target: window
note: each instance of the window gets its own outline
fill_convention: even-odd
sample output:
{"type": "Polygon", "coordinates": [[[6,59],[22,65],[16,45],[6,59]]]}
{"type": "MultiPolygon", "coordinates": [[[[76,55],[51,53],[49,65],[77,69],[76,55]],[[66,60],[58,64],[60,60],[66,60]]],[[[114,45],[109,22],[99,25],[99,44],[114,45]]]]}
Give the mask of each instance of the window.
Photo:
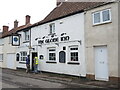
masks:
{"type": "Polygon", "coordinates": [[[73,46],[71,47],[70,48],[70,61],[78,61],[78,46],[73,46]]]}
{"type": "Polygon", "coordinates": [[[56,49],[54,48],[50,48],[48,49],[48,53],[49,57],[48,55],[50,61],[55,61],[56,59],[56,49]]]}
{"type": "Polygon", "coordinates": [[[13,43],[12,42],[12,36],[10,36],[9,39],[9,44],[13,43]]]}
{"type": "Polygon", "coordinates": [[[0,41],[0,45],[1,45],[5,44],[3,43],[3,39],[1,37],[0,41]]]}
{"type": "Polygon", "coordinates": [[[29,41],[30,37],[29,39],[29,31],[25,31],[24,34],[25,32],[25,41],[29,41]]]}
{"type": "Polygon", "coordinates": [[[93,13],[93,25],[101,24],[104,23],[111,22],[111,10],[109,9],[107,9],[105,10],[93,13]]]}
{"type": "Polygon", "coordinates": [[[50,34],[56,33],[55,32],[55,23],[53,23],[49,25],[50,29],[50,34]]]}
{"type": "Polygon", "coordinates": [[[27,53],[28,52],[20,52],[21,56],[21,61],[26,61],[27,53]]]}
{"type": "Polygon", "coordinates": [[[3,54],[0,54],[0,62],[3,61],[3,54]]]}

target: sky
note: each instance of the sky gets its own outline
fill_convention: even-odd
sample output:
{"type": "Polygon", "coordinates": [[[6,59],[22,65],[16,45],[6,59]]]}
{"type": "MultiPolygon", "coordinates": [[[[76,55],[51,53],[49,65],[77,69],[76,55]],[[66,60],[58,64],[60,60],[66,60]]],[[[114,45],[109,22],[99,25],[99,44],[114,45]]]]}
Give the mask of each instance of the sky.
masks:
{"type": "Polygon", "coordinates": [[[3,28],[2,29],[3,25],[5,25],[9,26],[9,30],[13,28],[14,26],[14,21],[17,20],[19,21],[18,25],[20,26],[25,24],[25,17],[26,15],[30,15],[31,17],[31,24],[35,23],[45,18],[45,16],[47,16],[56,6],[56,0],[0,0],[0,32],[3,28]]]}

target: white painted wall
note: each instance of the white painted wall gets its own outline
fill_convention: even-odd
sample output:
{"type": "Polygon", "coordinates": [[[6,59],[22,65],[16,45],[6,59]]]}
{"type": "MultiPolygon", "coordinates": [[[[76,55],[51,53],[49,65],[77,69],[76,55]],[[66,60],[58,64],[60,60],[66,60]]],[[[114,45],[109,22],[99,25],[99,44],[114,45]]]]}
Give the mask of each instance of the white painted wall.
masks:
{"type": "Polygon", "coordinates": [[[86,76],[85,62],[84,47],[85,49],[84,44],[84,13],[80,13],[82,14],[78,14],[61,19],[48,23],[34,27],[31,30],[32,47],[33,47],[36,49],[34,50],[38,52],[38,55],[44,55],[44,60],[39,60],[39,69],[43,71],[53,72],[57,73],[61,73],[66,74],[80,76],[86,76]],[[55,32],[58,37],[60,37],[61,33],[66,33],[69,37],[70,35],[70,39],[69,41],[81,40],[82,41],[82,45],[80,45],[80,43],[76,41],[77,42],[60,43],[59,46],[55,45],[54,43],[52,44],[45,44],[41,46],[43,47],[37,46],[35,45],[38,45],[36,40],[35,42],[35,38],[46,36],[48,36],[49,32],[49,24],[52,24],[50,23],[55,23],[55,32]],[[69,54],[68,56],[69,52],[68,47],[74,45],[78,45],[79,47],[79,59],[80,65],[76,65],[68,64],[67,63],[69,60],[69,54]],[[57,64],[50,63],[46,63],[47,59],[48,61],[47,48],[49,47],[55,47],[56,49],[56,58],[57,64]],[[63,46],[66,46],[66,50],[65,51],[67,55],[66,56],[67,61],[64,65],[64,63],[59,63],[59,53],[63,48],[63,46]],[[60,22],[63,22],[63,24],[60,24],[60,22]]]}
{"type": "MultiPolygon", "coordinates": [[[[4,45],[3,46],[3,59],[2,66],[3,68],[7,68],[7,54],[16,54],[16,46],[12,46],[12,45],[9,40],[10,40],[10,36],[3,38],[4,45]]],[[[11,69],[16,69],[16,61],[15,56],[13,62],[14,60],[14,67],[11,69]]]]}
{"type": "MultiPolygon", "coordinates": [[[[21,31],[17,33],[21,35],[20,38],[20,46],[17,47],[16,53],[19,53],[20,55],[20,52],[26,51],[28,55],[29,53],[29,42],[25,42],[25,38],[24,31],[21,31]]],[[[18,62],[17,60],[16,67],[19,68],[26,68],[26,63],[25,65],[26,61],[20,61],[21,58],[20,57],[18,62]],[[21,64],[21,62],[22,62],[22,63],[21,64]]]]}
{"type": "Polygon", "coordinates": [[[86,12],[85,17],[85,40],[86,52],[85,56],[86,54],[87,68],[87,74],[95,75],[95,65],[94,50],[94,46],[98,46],[107,45],[108,53],[108,62],[109,76],[112,77],[118,77],[118,55],[119,57],[118,52],[118,24],[119,26],[118,21],[118,3],[110,3],[112,4],[104,5],[104,6],[92,9],[86,12]],[[95,12],[103,10],[105,10],[106,9],[111,9],[111,12],[112,22],[105,24],[104,24],[93,26],[92,21],[92,13],[95,12]]]}
{"type": "MultiPolygon", "coordinates": [[[[3,40],[4,39],[0,38],[0,54],[3,54],[3,40]]],[[[0,61],[0,67],[2,67],[2,63],[4,62],[0,61]]]]}

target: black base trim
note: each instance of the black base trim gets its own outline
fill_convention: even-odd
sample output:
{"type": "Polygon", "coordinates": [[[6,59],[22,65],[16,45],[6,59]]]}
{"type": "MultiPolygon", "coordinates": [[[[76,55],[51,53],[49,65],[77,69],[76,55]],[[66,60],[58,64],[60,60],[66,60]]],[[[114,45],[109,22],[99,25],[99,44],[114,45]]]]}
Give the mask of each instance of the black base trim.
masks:
{"type": "Polygon", "coordinates": [[[81,64],[78,62],[69,62],[66,64],[70,64],[79,65],[81,64]]]}
{"type": "Polygon", "coordinates": [[[46,61],[46,63],[52,63],[56,64],[57,62],[46,61]]]}

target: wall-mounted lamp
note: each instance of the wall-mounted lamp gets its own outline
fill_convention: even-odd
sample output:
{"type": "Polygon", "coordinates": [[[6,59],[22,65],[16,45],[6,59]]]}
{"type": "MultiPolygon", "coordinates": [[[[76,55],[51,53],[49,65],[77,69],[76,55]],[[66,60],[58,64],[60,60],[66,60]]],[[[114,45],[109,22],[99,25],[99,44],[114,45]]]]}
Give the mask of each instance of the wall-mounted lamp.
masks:
{"type": "Polygon", "coordinates": [[[62,33],[61,36],[66,35],[66,33],[62,33]]]}
{"type": "Polygon", "coordinates": [[[41,45],[37,45],[41,47],[43,46],[41,45]]]}
{"type": "Polygon", "coordinates": [[[63,24],[63,21],[60,21],[60,24],[63,24]]]}
{"type": "Polygon", "coordinates": [[[59,43],[54,43],[58,46],[59,46],[59,43]]]}
{"type": "Polygon", "coordinates": [[[35,40],[38,40],[38,38],[35,38],[35,40]]]}
{"type": "Polygon", "coordinates": [[[42,39],[46,38],[44,37],[46,36],[42,37],[42,39]]]}

